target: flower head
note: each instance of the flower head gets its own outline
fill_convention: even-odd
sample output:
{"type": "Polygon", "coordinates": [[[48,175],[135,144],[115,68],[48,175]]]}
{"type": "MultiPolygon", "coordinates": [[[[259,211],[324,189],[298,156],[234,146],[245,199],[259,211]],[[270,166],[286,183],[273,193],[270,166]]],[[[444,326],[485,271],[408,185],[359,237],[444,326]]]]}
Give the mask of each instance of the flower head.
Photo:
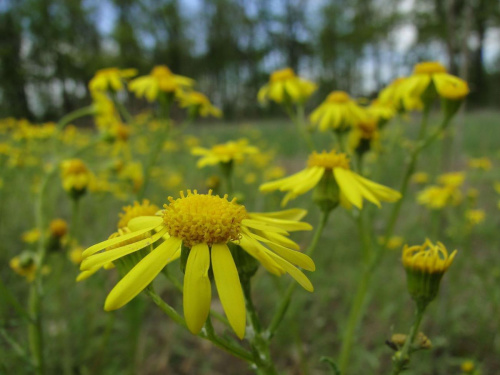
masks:
{"type": "Polygon", "coordinates": [[[199,116],[204,117],[212,116],[218,118],[222,117],[222,111],[218,108],[212,105],[207,97],[203,94],[199,92],[195,91],[180,91],[178,94],[179,103],[182,108],[188,108],[193,117],[199,116]]]}
{"type": "Polygon", "coordinates": [[[258,148],[249,145],[247,139],[242,139],[235,141],[230,141],[222,144],[218,144],[209,149],[198,147],[192,148],[191,152],[193,155],[202,156],[197,164],[198,168],[202,168],[208,165],[216,165],[220,163],[228,164],[234,161],[239,162],[243,160],[245,156],[258,153],[259,152],[258,148]]]}
{"type": "Polygon", "coordinates": [[[65,236],[68,230],[68,225],[66,221],[62,219],[58,218],[51,221],[49,227],[49,231],[52,237],[61,238],[65,236]]]}
{"type": "Polygon", "coordinates": [[[70,159],[64,160],[61,164],[61,176],[64,190],[66,190],[72,197],[77,198],[84,194],[92,179],[92,175],[86,165],[82,160],[78,159],[70,159]]]}
{"type": "Polygon", "coordinates": [[[402,257],[402,262],[407,274],[407,283],[410,294],[417,303],[427,304],[435,298],[439,289],[440,280],[452,263],[457,251],[456,249],[449,255],[445,246],[439,242],[435,245],[428,240],[421,245],[412,246],[404,245],[402,257]]]}
{"type": "Polygon", "coordinates": [[[145,97],[148,101],[153,102],[158,96],[159,92],[173,93],[184,88],[188,88],[193,86],[194,82],[191,78],[173,74],[167,66],[162,65],[154,67],[149,75],[139,77],[133,80],[129,84],[129,90],[135,93],[138,98],[145,97]]]}
{"type": "Polygon", "coordinates": [[[259,90],[258,97],[259,102],[265,103],[268,99],[280,104],[285,103],[303,103],[310,97],[317,87],[314,83],[296,76],[294,71],[290,68],[286,68],[284,69],[273,72],[270,77],[270,81],[259,90]]]}
{"type": "Polygon", "coordinates": [[[170,198],[160,216],[135,218],[129,222],[130,232],[120,237],[112,238],[85,250],[81,269],[85,271],[119,259],[151,245],[153,249],[127,273],[109,294],[105,304],[105,310],[114,310],[126,304],[145,288],[167,264],[182,256],[185,261],[184,292],[184,313],[188,327],[195,334],[200,331],[209,313],[211,294],[210,269],[213,275],[221,301],[231,326],[240,338],[244,336],[246,321],[245,304],[233,253],[244,251],[260,262],[268,271],[276,275],[288,273],[306,289],[312,291],[312,284],[296,266],[312,271],[316,268],[309,257],[298,251],[299,246],[287,237],[289,231],[311,230],[310,224],[298,221],[307,213],[302,210],[291,210],[274,213],[249,213],[244,206],[224,197],[214,196],[211,191],[207,194],[199,194],[188,190],[186,195],[182,191],[178,199],[170,198]]]}
{"type": "Polygon", "coordinates": [[[466,219],[469,225],[474,226],[478,225],[484,221],[486,215],[484,210],[478,209],[476,209],[466,210],[465,215],[466,219]]]}
{"type": "Polygon", "coordinates": [[[423,104],[421,100],[418,96],[413,95],[406,90],[407,78],[400,77],[393,81],[380,92],[377,101],[381,105],[388,107],[392,107],[399,112],[404,112],[414,110],[418,110],[423,108],[423,104]]]}
{"type": "Polygon", "coordinates": [[[320,131],[327,131],[328,129],[339,130],[345,130],[355,126],[367,118],[366,110],[361,107],[346,93],[342,91],[333,91],[321,105],[313,111],[310,117],[311,122],[318,127],[320,131]]]}
{"type": "Polygon", "coordinates": [[[89,84],[89,89],[93,92],[97,91],[104,92],[108,90],[119,91],[123,89],[123,80],[134,76],[138,73],[136,69],[126,69],[122,70],[117,68],[111,67],[113,68],[109,68],[98,70],[95,75],[91,80],[89,84]]]}
{"type": "Polygon", "coordinates": [[[480,169],[486,171],[491,169],[492,167],[492,163],[490,159],[486,157],[481,157],[483,158],[473,158],[468,161],[468,167],[472,169],[480,169]]]}
{"type": "Polygon", "coordinates": [[[339,200],[349,206],[351,204],[361,209],[363,205],[363,199],[366,199],[380,207],[380,201],[386,201],[393,202],[401,198],[400,193],[394,190],[371,181],[361,176],[350,170],[349,160],[346,154],[337,152],[333,150],[329,152],[324,151],[321,153],[313,152],[309,157],[306,169],[288,177],[266,183],[260,186],[260,191],[267,192],[278,190],[287,192],[281,204],[286,205],[288,201],[297,197],[318,186],[322,193],[318,199],[330,200],[338,205],[339,200]]]}
{"type": "Polygon", "coordinates": [[[28,282],[32,282],[36,276],[37,268],[35,260],[35,254],[30,252],[26,251],[15,257],[10,260],[9,265],[11,269],[19,275],[25,277],[28,282]]]}

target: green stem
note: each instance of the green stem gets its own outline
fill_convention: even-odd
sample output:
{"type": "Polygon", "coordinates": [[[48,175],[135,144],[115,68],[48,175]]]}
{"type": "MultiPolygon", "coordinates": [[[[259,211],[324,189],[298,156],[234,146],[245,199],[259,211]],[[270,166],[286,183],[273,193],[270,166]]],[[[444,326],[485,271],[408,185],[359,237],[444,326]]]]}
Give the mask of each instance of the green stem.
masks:
{"type": "Polygon", "coordinates": [[[419,331],[419,329],[425,310],[426,306],[417,305],[414,323],[411,328],[408,336],[401,351],[397,352],[393,359],[393,366],[392,375],[397,375],[401,373],[407,366],[410,360],[410,353],[411,347],[419,331]]]}
{"type": "Polygon", "coordinates": [[[241,282],[246,304],[246,308],[249,319],[251,330],[248,334],[253,354],[253,361],[257,369],[257,374],[268,375],[278,375],[270,354],[270,335],[262,335],[262,328],[253,303],[251,295],[251,280],[248,278],[242,278],[241,282]]]}
{"type": "Polygon", "coordinates": [[[226,187],[226,193],[230,196],[230,200],[234,193],[232,178],[233,166],[233,162],[231,159],[231,161],[223,163],[219,163],[220,168],[223,176],[226,187]]]}
{"type": "Polygon", "coordinates": [[[84,107],[76,110],[68,114],[61,118],[57,124],[56,128],[56,132],[58,133],[62,131],[66,125],[70,124],[73,121],[79,118],[95,114],[95,109],[93,105],[89,105],[91,106],[84,107]]]}
{"type": "MultiPolygon", "coordinates": [[[[45,367],[43,351],[43,337],[41,311],[41,294],[38,289],[39,283],[35,282],[32,283],[30,290],[28,308],[32,321],[29,325],[28,329],[29,339],[29,345],[30,351],[35,368],[36,375],[45,375],[45,367]]],[[[38,275],[36,279],[41,279],[38,275]]]]}
{"type": "Polygon", "coordinates": [[[79,217],[79,206],[80,198],[76,198],[76,199],[73,198],[72,200],[71,198],[72,204],[71,220],[70,237],[71,241],[76,245],[78,244],[78,239],[79,217]]]}
{"type": "MultiPolygon", "coordinates": [[[[293,280],[290,284],[281,300],[268,328],[268,333],[269,337],[273,336],[284,317],[287,311],[293,294],[297,285],[293,280]]],[[[306,251],[306,255],[312,256],[312,255],[318,244],[325,227],[328,221],[329,215],[331,211],[322,211],[320,221],[317,227],[310,245],[306,251]]]]}
{"type": "Polygon", "coordinates": [[[296,114],[290,105],[285,106],[285,110],[288,115],[292,121],[295,125],[298,133],[305,141],[310,152],[315,150],[311,135],[307,131],[305,127],[305,118],[304,107],[302,104],[298,104],[296,108],[296,114]]]}
{"type": "Polygon", "coordinates": [[[428,120],[430,111],[430,105],[425,105],[423,111],[422,119],[418,137],[418,140],[423,140],[426,134],[428,124],[428,120]]]}
{"type": "Polygon", "coordinates": [[[182,316],[178,314],[176,310],[165,302],[153,289],[152,286],[145,289],[147,295],[152,298],[153,302],[168,316],[175,322],[182,327],[187,328],[186,322],[182,316]]]}
{"type": "Polygon", "coordinates": [[[117,97],[115,91],[111,93],[112,100],[119,113],[123,119],[124,119],[127,124],[133,124],[134,120],[132,116],[125,106],[119,101],[117,97]]]}

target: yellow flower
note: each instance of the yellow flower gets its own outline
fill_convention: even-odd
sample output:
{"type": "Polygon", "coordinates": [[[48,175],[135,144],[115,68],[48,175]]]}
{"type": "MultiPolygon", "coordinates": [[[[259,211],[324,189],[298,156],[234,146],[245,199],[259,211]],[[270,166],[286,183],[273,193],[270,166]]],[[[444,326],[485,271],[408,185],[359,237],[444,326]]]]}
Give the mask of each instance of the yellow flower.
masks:
{"type": "Polygon", "coordinates": [[[148,286],[165,266],[180,257],[182,252],[186,252],[187,261],[185,267],[183,304],[186,323],[192,333],[197,334],[202,328],[210,311],[211,285],[209,275],[212,270],[220,300],[232,327],[240,339],[245,335],[246,317],[245,303],[236,266],[228,244],[232,243],[239,245],[232,251],[245,251],[260,262],[268,271],[276,275],[288,273],[308,291],[313,291],[312,284],[294,264],[312,272],[315,268],[313,261],[298,250],[300,246],[286,237],[290,231],[311,230],[310,224],[298,221],[307,213],[302,210],[291,210],[274,213],[248,213],[245,207],[227,199],[227,195],[223,197],[213,196],[211,190],[207,195],[189,191],[186,196],[182,191],[179,199],[169,198],[169,204],[165,204],[161,217],[141,217],[131,220],[129,227],[132,233],[99,243],[85,250],[81,270],[87,270],[114,261],[151,245],[156,247],[124,276],[107,297],[104,309],[108,311],[118,309],[127,303],[148,286]],[[102,252],[111,246],[115,249],[102,252]],[[139,239],[146,234],[146,240],[139,239]]]}
{"type": "Polygon", "coordinates": [[[474,169],[481,169],[486,171],[491,169],[492,167],[492,163],[490,159],[486,157],[481,157],[483,158],[473,158],[468,161],[468,164],[469,168],[474,169]]]}
{"type": "MultiPolygon", "coordinates": [[[[386,248],[390,250],[400,249],[402,246],[404,242],[404,238],[400,236],[392,236],[387,243],[386,248]]],[[[385,237],[381,236],[377,238],[380,245],[383,245],[385,241],[385,237]]]]}
{"type": "Polygon", "coordinates": [[[73,264],[78,265],[82,262],[82,254],[84,249],[80,246],[77,246],[69,251],[68,253],[68,257],[73,264]]]}
{"type": "Polygon", "coordinates": [[[411,181],[416,184],[425,184],[429,181],[429,177],[428,173],[424,172],[417,172],[412,175],[411,181]]]}
{"type": "Polygon", "coordinates": [[[201,142],[199,138],[195,136],[191,135],[186,135],[183,139],[184,143],[188,148],[192,148],[197,147],[199,146],[201,142]]]}
{"type": "Polygon", "coordinates": [[[24,252],[17,256],[11,259],[9,263],[10,268],[19,275],[25,277],[28,282],[32,282],[36,276],[37,268],[35,260],[35,256],[30,252],[24,252]]]}
{"type": "Polygon", "coordinates": [[[380,201],[384,201],[393,202],[399,200],[401,196],[399,192],[371,181],[351,171],[349,165],[349,160],[346,155],[333,150],[328,153],[324,151],[321,153],[313,152],[309,157],[307,168],[291,176],[264,184],[260,186],[260,191],[265,192],[270,192],[275,190],[288,191],[281,204],[286,205],[288,201],[297,197],[316,187],[322,180],[328,183],[333,183],[337,195],[336,199],[347,204],[352,204],[361,209],[363,205],[363,199],[366,199],[380,207],[380,201]]]}
{"type": "Polygon", "coordinates": [[[444,186],[431,185],[426,188],[418,193],[417,198],[418,203],[425,206],[430,209],[441,209],[449,205],[456,205],[460,203],[462,196],[460,192],[456,189],[444,186]]]}
{"type": "Polygon", "coordinates": [[[191,78],[173,74],[167,66],[162,65],[154,67],[149,75],[139,77],[133,80],[129,84],[129,90],[135,93],[135,95],[139,98],[145,97],[148,101],[153,102],[158,96],[158,92],[174,93],[181,89],[193,86],[194,82],[191,78]]]}
{"type": "Polygon", "coordinates": [[[108,90],[119,91],[123,89],[123,80],[127,78],[131,78],[137,74],[137,69],[126,69],[122,70],[113,67],[109,68],[98,70],[94,76],[89,83],[89,87],[90,91],[101,91],[103,92],[108,90]]]}
{"type": "Polygon", "coordinates": [[[181,173],[175,172],[170,172],[164,181],[164,186],[169,189],[175,188],[180,186],[184,181],[183,175],[181,173]]]}
{"type": "Polygon", "coordinates": [[[58,238],[60,238],[66,235],[68,229],[68,225],[66,221],[62,219],[58,218],[59,219],[54,219],[50,222],[49,229],[51,236],[58,238]]]}
{"type": "Polygon", "coordinates": [[[390,107],[394,107],[397,111],[401,112],[414,110],[418,110],[423,108],[423,104],[419,97],[411,95],[405,90],[407,79],[401,77],[396,79],[392,82],[380,92],[377,100],[379,104],[390,107]]]}
{"type": "Polygon", "coordinates": [[[438,183],[448,188],[455,189],[463,185],[464,182],[466,177],[465,172],[449,172],[451,173],[446,173],[439,176],[438,181],[438,183]]]}
{"type": "Polygon", "coordinates": [[[353,128],[349,134],[348,143],[351,149],[359,153],[363,153],[368,151],[374,147],[375,142],[377,142],[379,138],[379,133],[378,129],[377,122],[373,120],[366,120],[359,123],[353,128]]]}
{"type": "Polygon", "coordinates": [[[382,102],[379,100],[373,100],[371,104],[366,108],[368,116],[372,117],[376,120],[379,127],[383,126],[384,124],[395,116],[395,108],[393,105],[382,102]]]}
{"type": "Polygon", "coordinates": [[[202,117],[206,117],[211,116],[219,118],[223,117],[222,116],[222,111],[218,108],[212,105],[207,97],[203,94],[199,92],[193,91],[181,91],[178,93],[178,97],[180,104],[180,108],[189,108],[192,113],[194,118],[199,115],[202,117]]]}
{"type": "Polygon", "coordinates": [[[412,246],[404,245],[402,257],[402,262],[407,274],[407,285],[410,294],[420,308],[423,308],[436,297],[439,290],[440,281],[443,275],[448,270],[458,250],[454,250],[450,255],[445,247],[440,241],[435,245],[428,240],[426,240],[423,245],[412,246]]]}
{"type": "Polygon", "coordinates": [[[131,184],[134,192],[137,192],[142,186],[144,182],[144,176],[142,164],[139,162],[129,162],[122,169],[119,174],[120,179],[127,182],[131,184]]]}
{"type": "Polygon", "coordinates": [[[270,77],[270,81],[259,90],[258,95],[258,101],[264,104],[267,100],[271,100],[279,104],[284,103],[303,103],[310,97],[317,87],[314,83],[296,76],[294,71],[290,68],[287,68],[273,72],[270,77]]]}
{"type": "Polygon", "coordinates": [[[78,195],[84,193],[91,181],[92,175],[83,161],[79,159],[70,159],[64,160],[61,164],[61,176],[63,183],[63,187],[67,192],[78,195]]]}
{"type": "Polygon", "coordinates": [[[475,226],[480,224],[481,223],[485,220],[485,214],[484,210],[478,209],[474,209],[472,210],[468,210],[465,212],[465,216],[467,221],[471,226],[475,226]]]}
{"type": "Polygon", "coordinates": [[[473,361],[469,360],[466,360],[461,363],[461,370],[465,373],[469,374],[473,372],[475,368],[475,365],[473,361]]]}
{"type": "Polygon", "coordinates": [[[22,241],[26,243],[32,244],[38,242],[38,241],[40,237],[40,232],[38,228],[35,228],[33,229],[23,233],[21,237],[22,241]]]}
{"type": "Polygon", "coordinates": [[[448,99],[455,100],[459,100],[465,97],[469,92],[467,82],[455,76],[448,74],[445,67],[438,62],[421,62],[423,63],[416,64],[413,73],[405,82],[405,86],[404,88],[409,96],[421,97],[430,85],[434,85],[436,91],[439,96],[448,99]]]}
{"type": "Polygon", "coordinates": [[[353,100],[352,100],[348,94],[342,91],[333,91],[321,105],[312,112],[310,119],[313,124],[318,126],[319,130],[324,132],[329,129],[338,130],[345,130],[358,124],[367,118],[366,111],[353,100]]]}
{"type": "Polygon", "coordinates": [[[275,166],[269,168],[265,170],[264,175],[264,180],[267,181],[284,177],[286,173],[285,169],[279,166],[275,166]]]}
{"type": "Polygon", "coordinates": [[[247,184],[252,184],[256,182],[257,178],[256,174],[254,173],[246,173],[244,179],[244,183],[247,184]]]}
{"type": "Polygon", "coordinates": [[[191,155],[202,156],[202,157],[197,163],[197,168],[202,168],[208,165],[216,165],[220,163],[240,162],[246,157],[244,156],[258,153],[259,151],[256,147],[248,145],[248,140],[245,139],[241,139],[236,141],[230,141],[223,144],[219,144],[214,146],[210,149],[199,147],[194,147],[191,151],[191,155]]]}

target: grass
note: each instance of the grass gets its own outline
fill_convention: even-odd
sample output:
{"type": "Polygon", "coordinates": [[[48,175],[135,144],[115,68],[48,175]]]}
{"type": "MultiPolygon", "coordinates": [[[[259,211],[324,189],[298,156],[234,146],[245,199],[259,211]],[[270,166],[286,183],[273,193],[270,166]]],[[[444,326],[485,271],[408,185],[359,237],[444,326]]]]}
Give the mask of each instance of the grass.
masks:
{"type": "MultiPolygon", "coordinates": [[[[497,112],[473,112],[457,118],[453,125],[453,142],[446,138],[444,152],[438,144],[433,144],[420,159],[418,170],[427,172],[433,177],[444,171],[465,171],[467,158],[486,156],[492,159],[494,168],[488,172],[468,171],[465,190],[471,186],[479,190],[477,207],[486,210],[486,221],[474,229],[469,240],[464,234],[461,226],[463,206],[447,209],[438,219],[440,225],[437,230],[432,213],[414,203],[418,188],[412,184],[395,231],[409,243],[421,243],[426,237],[444,242],[450,250],[456,248],[460,251],[449,272],[444,278],[439,298],[431,304],[421,327],[433,344],[433,350],[417,353],[408,374],[432,374],[459,373],[460,362],[473,358],[486,375],[500,368],[500,288],[500,265],[496,254],[500,245],[497,195],[492,183],[500,181],[498,143],[500,132],[497,112]]],[[[105,313],[102,308],[105,297],[117,280],[116,272],[101,272],[83,283],[73,283],[78,271],[64,254],[54,253],[48,257],[51,273],[46,277],[44,312],[48,374],[253,374],[247,365],[185,332],[170,321],[143,295],[115,313],[105,313]]],[[[361,248],[355,224],[345,210],[339,208],[333,213],[314,256],[318,271],[308,274],[315,287],[313,295],[299,289],[295,294],[290,311],[277,334],[271,350],[279,368],[285,374],[329,374],[328,366],[320,361],[321,356],[337,357],[360,265],[361,248]]],[[[413,306],[406,290],[404,271],[400,263],[400,250],[388,251],[373,280],[365,317],[357,333],[350,374],[385,374],[389,372],[392,352],[384,343],[394,332],[407,333],[412,320],[413,306]]],[[[27,299],[28,285],[8,268],[8,260],[27,247],[20,240],[21,233],[34,227],[32,183],[40,173],[35,168],[13,168],[3,172],[4,187],[0,190],[0,273],[5,284],[23,304],[27,299]]],[[[245,136],[262,149],[273,148],[276,152],[275,163],[282,166],[290,173],[302,169],[307,153],[306,145],[297,138],[294,127],[283,120],[242,123],[197,125],[189,130],[205,145],[245,136]]],[[[159,205],[181,188],[204,188],[206,178],[219,171],[215,168],[195,169],[195,158],[184,151],[176,154],[164,153],[153,186],[145,196],[159,205]],[[174,171],[184,174],[184,186],[167,190],[159,185],[162,177],[174,171]]],[[[83,198],[81,213],[81,244],[87,246],[103,239],[113,232],[119,210],[126,203],[106,194],[92,194],[83,198]]],[[[404,144],[397,133],[401,132],[411,139],[416,133],[416,121],[405,121],[392,125],[393,147],[366,166],[371,179],[397,189],[404,169],[404,144]]],[[[254,281],[255,303],[263,321],[268,324],[277,303],[279,291],[284,292],[290,281],[289,277],[276,278],[260,269],[254,281]]],[[[278,210],[280,193],[264,197],[255,193],[258,183],[244,184],[244,175],[236,175],[236,189],[250,210],[278,210]]],[[[3,300],[0,306],[0,326],[23,346],[27,348],[26,331],[19,316],[3,300]]],[[[50,190],[47,217],[70,218],[70,205],[56,177],[50,190]]],[[[30,369],[0,338],[0,374],[30,374],[30,369]]],[[[169,303],[182,312],[182,297],[171,284],[159,278],[154,286],[169,303]]],[[[383,208],[368,207],[377,234],[382,234],[391,204],[385,204],[383,208]]],[[[320,212],[310,203],[310,193],[292,202],[290,206],[307,208],[309,213],[306,219],[315,226],[320,212]]],[[[95,169],[101,168],[107,159],[88,153],[83,158],[95,169]]],[[[312,232],[294,237],[306,248],[312,236],[312,232]]],[[[315,141],[325,147],[332,143],[328,136],[315,135],[315,141]]],[[[178,263],[168,266],[181,279],[178,263]]],[[[215,297],[212,306],[222,312],[215,297]]]]}

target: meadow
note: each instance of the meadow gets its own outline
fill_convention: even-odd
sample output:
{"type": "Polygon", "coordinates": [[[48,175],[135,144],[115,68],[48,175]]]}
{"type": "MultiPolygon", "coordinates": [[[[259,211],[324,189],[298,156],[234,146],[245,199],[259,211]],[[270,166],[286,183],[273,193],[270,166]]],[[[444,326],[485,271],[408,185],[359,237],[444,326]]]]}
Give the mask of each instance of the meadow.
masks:
{"type": "MultiPolygon", "coordinates": [[[[1,153],[0,224],[1,289],[0,322],[0,374],[42,373],[30,357],[33,349],[24,313],[32,297],[33,282],[42,288],[42,321],[44,374],[254,374],[249,362],[234,357],[176,324],[143,292],[122,308],[108,313],[102,309],[108,293],[119,280],[121,270],[102,270],[77,284],[79,254],[88,247],[108,238],[115,231],[121,208],[144,198],[161,208],[169,196],[178,197],[181,190],[195,189],[204,194],[210,189],[223,196],[229,188],[218,165],[197,168],[198,156],[192,154],[193,147],[207,147],[244,138],[260,151],[232,163],[233,195],[251,212],[281,211],[282,192],[259,193],[261,183],[286,176],[304,169],[310,150],[292,122],[284,118],[239,122],[209,121],[170,121],[171,133],[162,142],[158,160],[138,174],[131,165],[148,165],[155,143],[166,123],[137,114],[125,136],[99,137],[103,128],[95,129],[91,122],[77,130],[67,126],[58,142],[51,136],[13,136],[22,126],[15,120],[3,120],[0,142],[20,152],[15,158],[11,150],[1,153]],[[69,238],[47,251],[43,267],[39,267],[32,282],[12,270],[11,260],[25,250],[36,252],[39,236],[34,241],[24,234],[37,227],[37,216],[42,209],[47,226],[53,218],[63,218],[69,225],[69,238]],[[64,189],[57,162],[76,152],[92,172],[94,180],[77,200],[64,189]],[[45,199],[39,207],[40,186],[44,183],[43,172],[58,169],[47,181],[45,199]],[[150,184],[143,190],[145,178],[150,184]]],[[[360,306],[362,318],[354,328],[348,374],[390,374],[395,351],[393,333],[407,333],[413,321],[414,304],[407,290],[405,270],[400,261],[403,244],[422,244],[426,238],[444,243],[449,252],[459,250],[442,281],[438,297],[428,306],[420,328],[432,343],[432,348],[413,353],[407,374],[495,374],[500,367],[500,265],[497,258],[500,193],[498,113],[493,111],[459,111],[441,137],[423,150],[415,170],[427,178],[416,179],[413,173],[392,235],[369,282],[366,295],[360,306]],[[446,172],[463,172],[465,178],[456,189],[454,202],[433,210],[418,202],[417,195],[446,172]],[[482,210],[483,217],[476,220],[467,215],[470,210],[482,210]]],[[[312,257],[317,269],[306,274],[314,286],[313,294],[298,287],[269,348],[279,374],[334,374],[338,355],[349,324],[348,317],[363,269],[363,240],[353,208],[338,207],[332,211],[312,257]]],[[[418,136],[423,114],[396,114],[380,133],[379,145],[364,154],[363,176],[398,191],[413,142],[418,136]]],[[[252,299],[262,324],[267,327],[293,279],[288,275],[274,276],[261,267],[252,279],[252,299]]],[[[184,276],[178,261],[168,265],[154,281],[156,293],[182,315],[183,297],[179,290],[184,276]]],[[[381,246],[394,203],[385,201],[380,209],[366,201],[362,211],[370,227],[367,238],[376,247],[381,246]]],[[[286,208],[299,207],[308,210],[304,220],[318,229],[321,211],[307,193],[288,203],[286,208]]],[[[317,151],[329,151],[338,145],[333,133],[313,131],[311,137],[317,151]]],[[[315,230],[291,235],[303,250],[310,246],[315,230]]],[[[436,130],[442,115],[437,105],[430,111],[428,133],[436,130]]],[[[234,337],[223,318],[213,323],[222,338],[234,337]]],[[[225,314],[214,290],[211,305],[216,315],[225,314]]],[[[243,343],[244,348],[253,348],[256,343],[243,343]]]]}

